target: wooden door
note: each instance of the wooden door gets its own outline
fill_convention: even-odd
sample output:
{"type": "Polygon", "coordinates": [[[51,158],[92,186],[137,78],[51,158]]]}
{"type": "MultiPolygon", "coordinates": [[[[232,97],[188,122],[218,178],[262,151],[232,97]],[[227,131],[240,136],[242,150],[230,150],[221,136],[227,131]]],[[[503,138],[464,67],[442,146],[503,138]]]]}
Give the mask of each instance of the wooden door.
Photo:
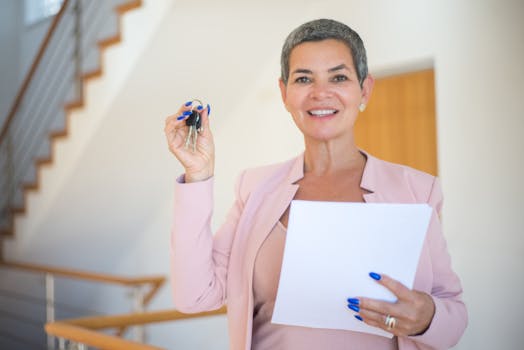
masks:
{"type": "Polygon", "coordinates": [[[365,112],[361,113],[355,127],[356,144],[361,148],[382,159],[410,166],[434,175],[438,174],[436,136],[434,71],[430,69],[377,79],[370,101],[365,112]]]}

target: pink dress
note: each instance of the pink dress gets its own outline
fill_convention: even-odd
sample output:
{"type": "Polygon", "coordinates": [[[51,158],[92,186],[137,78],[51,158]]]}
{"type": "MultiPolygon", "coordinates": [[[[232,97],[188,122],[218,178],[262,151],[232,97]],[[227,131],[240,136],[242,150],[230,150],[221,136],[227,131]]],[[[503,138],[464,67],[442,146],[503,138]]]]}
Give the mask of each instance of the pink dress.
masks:
{"type": "MultiPolygon", "coordinates": [[[[254,303],[252,350],[305,349],[374,349],[382,349],[387,350],[398,349],[396,337],[390,339],[385,337],[358,332],[328,329],[321,329],[273,324],[271,321],[279,280],[286,234],[286,229],[279,220],[260,248],[255,261],[253,281],[254,303]]],[[[348,310],[348,317],[353,317],[352,312],[348,310]]]]}

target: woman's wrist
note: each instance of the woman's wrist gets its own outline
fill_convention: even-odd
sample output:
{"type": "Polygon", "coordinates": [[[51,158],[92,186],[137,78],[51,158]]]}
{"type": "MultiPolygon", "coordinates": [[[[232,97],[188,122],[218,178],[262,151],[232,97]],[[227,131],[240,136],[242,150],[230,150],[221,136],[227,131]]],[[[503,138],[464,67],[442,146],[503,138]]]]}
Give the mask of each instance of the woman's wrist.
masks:
{"type": "Polygon", "coordinates": [[[207,180],[212,177],[213,177],[213,172],[211,171],[207,171],[195,173],[188,172],[186,171],[184,178],[184,182],[186,183],[190,183],[203,181],[207,180]]]}
{"type": "Polygon", "coordinates": [[[423,329],[415,334],[411,334],[410,336],[419,336],[424,334],[429,328],[430,327],[434,317],[436,311],[436,307],[432,296],[426,293],[424,293],[426,297],[431,308],[431,313],[430,311],[431,316],[423,329]]]}

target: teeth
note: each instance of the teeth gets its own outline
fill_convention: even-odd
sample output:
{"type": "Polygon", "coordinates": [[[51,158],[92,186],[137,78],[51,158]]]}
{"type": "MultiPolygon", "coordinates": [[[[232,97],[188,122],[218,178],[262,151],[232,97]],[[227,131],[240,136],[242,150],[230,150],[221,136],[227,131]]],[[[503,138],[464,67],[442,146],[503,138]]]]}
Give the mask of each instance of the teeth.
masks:
{"type": "Polygon", "coordinates": [[[310,114],[318,117],[322,117],[328,115],[334,114],[337,111],[332,109],[327,109],[325,110],[312,110],[309,112],[310,114]]]}

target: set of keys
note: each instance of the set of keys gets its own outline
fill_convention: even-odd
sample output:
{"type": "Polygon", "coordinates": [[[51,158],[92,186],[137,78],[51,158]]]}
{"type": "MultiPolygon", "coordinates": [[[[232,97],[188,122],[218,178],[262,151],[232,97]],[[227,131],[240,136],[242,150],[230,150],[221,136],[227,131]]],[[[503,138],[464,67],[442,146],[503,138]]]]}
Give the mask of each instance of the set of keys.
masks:
{"type": "MultiPolygon", "coordinates": [[[[197,109],[193,109],[190,115],[186,118],[185,123],[189,128],[187,136],[185,142],[185,147],[186,149],[191,145],[194,153],[196,150],[196,146],[197,142],[198,134],[202,129],[202,123],[200,114],[197,109]]],[[[201,104],[199,106],[201,110],[203,106],[200,100],[194,100],[201,104]]]]}

